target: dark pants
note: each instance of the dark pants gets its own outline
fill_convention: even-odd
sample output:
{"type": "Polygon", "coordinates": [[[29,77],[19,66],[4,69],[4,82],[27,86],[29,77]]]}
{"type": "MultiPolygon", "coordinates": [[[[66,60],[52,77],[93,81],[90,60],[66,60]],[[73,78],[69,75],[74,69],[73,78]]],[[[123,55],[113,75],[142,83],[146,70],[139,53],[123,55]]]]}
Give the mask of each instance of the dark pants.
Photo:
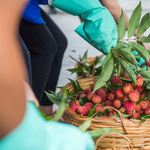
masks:
{"type": "Polygon", "coordinates": [[[42,10],[41,11],[41,15],[44,20],[47,24],[33,24],[23,19],[21,21],[19,29],[19,32],[30,53],[32,70],[32,84],[33,90],[39,101],[41,105],[46,106],[52,105],[52,103],[47,97],[43,90],[48,91],[50,90],[55,92],[56,87],[59,76],[60,71],[63,57],[63,55],[67,46],[67,40],[63,33],[47,14],[42,10]]]}

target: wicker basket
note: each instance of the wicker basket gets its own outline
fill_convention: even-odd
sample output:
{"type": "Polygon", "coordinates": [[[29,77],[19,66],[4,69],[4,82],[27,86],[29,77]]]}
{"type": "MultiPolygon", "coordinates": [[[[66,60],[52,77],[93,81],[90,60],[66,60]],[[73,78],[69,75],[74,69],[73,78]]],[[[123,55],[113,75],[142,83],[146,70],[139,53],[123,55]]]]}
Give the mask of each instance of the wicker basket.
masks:
{"type": "MultiPolygon", "coordinates": [[[[125,134],[113,133],[111,133],[103,135],[103,136],[96,140],[95,141],[96,144],[95,149],[98,150],[127,150],[131,149],[136,150],[150,150],[150,119],[148,119],[143,123],[142,124],[140,120],[135,119],[125,120],[123,116],[120,111],[112,107],[108,106],[105,106],[101,111],[105,109],[111,108],[117,112],[119,114],[120,118],[112,118],[96,117],[92,118],[92,122],[90,127],[89,130],[107,128],[113,128],[125,134]]],[[[64,119],[66,123],[76,125],[74,126],[78,126],[80,125],[88,119],[88,117],[86,116],[81,116],[73,111],[69,108],[66,108],[65,112],[63,116],[64,119]]],[[[79,81],[78,81],[80,85],[83,89],[85,89],[89,88],[92,84],[96,82],[97,78],[95,77],[89,77],[91,78],[79,79],[79,81]]],[[[67,89],[72,92],[74,91],[74,87],[73,87],[72,83],[68,83],[66,86],[67,89]]]]}
{"type": "MultiPolygon", "coordinates": [[[[99,55],[101,56],[91,57],[88,57],[86,60],[86,61],[91,67],[93,65],[96,60],[97,57],[100,59],[103,55],[99,55]]],[[[77,73],[77,76],[81,76],[82,78],[86,78],[86,74],[84,72],[82,73],[77,73]]],[[[79,64],[78,62],[75,66],[75,68],[78,68],[79,64]]]]}

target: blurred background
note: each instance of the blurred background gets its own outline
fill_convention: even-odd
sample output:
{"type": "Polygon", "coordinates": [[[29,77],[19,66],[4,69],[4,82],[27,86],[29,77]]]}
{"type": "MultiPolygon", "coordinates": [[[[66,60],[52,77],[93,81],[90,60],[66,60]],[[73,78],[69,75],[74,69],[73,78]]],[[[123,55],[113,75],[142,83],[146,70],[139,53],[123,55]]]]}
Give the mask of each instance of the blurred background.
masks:
{"type": "MultiPolygon", "coordinates": [[[[76,75],[74,74],[71,75],[70,72],[67,71],[67,69],[76,67],[75,66],[76,62],[69,57],[69,55],[73,56],[74,58],[78,58],[76,54],[70,51],[74,50],[78,52],[82,57],[83,55],[88,48],[88,57],[92,57],[96,56],[101,55],[101,53],[85,41],[77,34],[73,31],[80,25],[80,21],[78,17],[77,16],[73,16],[61,11],[62,10],[56,9],[54,10],[57,11],[51,14],[51,10],[52,11],[50,7],[46,5],[41,5],[42,8],[48,13],[49,13],[52,18],[55,22],[65,34],[68,40],[68,46],[64,55],[61,72],[60,75],[58,83],[58,86],[62,86],[68,83],[69,81],[67,78],[75,79],[76,75]]],[[[133,11],[138,4],[139,4],[140,0],[118,0],[118,2],[122,8],[126,11],[127,15],[130,17],[133,11]]],[[[142,4],[142,16],[147,13],[150,12],[150,0],[141,0],[142,4]]],[[[145,36],[146,35],[150,34],[150,29],[149,29],[145,32],[145,36]]],[[[58,89],[55,91],[57,92],[60,90],[58,89]]],[[[57,107],[54,108],[57,109],[57,107]]]]}

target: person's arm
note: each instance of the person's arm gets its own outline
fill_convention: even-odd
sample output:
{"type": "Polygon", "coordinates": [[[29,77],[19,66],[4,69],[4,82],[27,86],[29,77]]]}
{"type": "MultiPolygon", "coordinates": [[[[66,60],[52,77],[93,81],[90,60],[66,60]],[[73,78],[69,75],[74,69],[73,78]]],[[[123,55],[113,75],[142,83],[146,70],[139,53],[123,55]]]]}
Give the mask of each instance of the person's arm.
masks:
{"type": "Polygon", "coordinates": [[[24,85],[23,80],[27,80],[27,78],[25,74],[23,63],[23,59],[17,37],[17,25],[19,17],[24,5],[25,5],[27,1],[25,0],[16,0],[10,1],[12,0],[3,1],[5,0],[0,0],[0,21],[1,19],[0,28],[0,69],[1,67],[0,76],[0,138],[2,138],[15,128],[22,120],[24,116],[26,107],[25,98],[24,85]]]}
{"type": "MultiPolygon", "coordinates": [[[[102,4],[104,6],[108,9],[114,18],[114,19],[116,22],[117,23],[121,15],[122,11],[122,9],[118,3],[117,0],[100,0],[100,1],[102,4]]],[[[125,21],[126,23],[126,29],[128,29],[129,19],[129,18],[124,10],[125,21]]],[[[150,50],[150,46],[146,43],[143,43],[144,47],[148,50],[150,50]]],[[[134,33],[135,37],[137,34],[137,30],[135,30],[135,35],[134,33]]],[[[143,34],[139,36],[139,38],[145,36],[143,34]]]]}

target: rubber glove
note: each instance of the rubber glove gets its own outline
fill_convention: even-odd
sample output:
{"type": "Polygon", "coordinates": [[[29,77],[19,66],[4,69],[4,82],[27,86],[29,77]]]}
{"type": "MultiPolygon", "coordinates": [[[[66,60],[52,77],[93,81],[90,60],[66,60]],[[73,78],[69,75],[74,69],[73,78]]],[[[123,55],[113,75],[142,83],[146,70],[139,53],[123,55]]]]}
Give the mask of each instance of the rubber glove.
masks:
{"type": "MultiPolygon", "coordinates": [[[[103,7],[99,1],[100,0],[54,0],[53,4],[51,5],[60,9],[73,15],[77,15],[81,17],[84,20],[80,26],[75,30],[78,34],[92,45],[103,53],[105,54],[109,53],[112,46],[115,47],[116,47],[117,41],[118,40],[117,27],[115,22],[112,16],[108,10],[104,7],[103,7]]],[[[51,0],[48,0],[49,4],[51,4],[51,0]]]]}
{"type": "Polygon", "coordinates": [[[94,144],[92,139],[89,133],[80,131],[78,128],[72,125],[57,122],[51,121],[46,121],[41,115],[34,103],[30,102],[27,102],[27,108],[25,116],[23,120],[20,125],[0,141],[0,150],[94,150],[94,144]]]}

